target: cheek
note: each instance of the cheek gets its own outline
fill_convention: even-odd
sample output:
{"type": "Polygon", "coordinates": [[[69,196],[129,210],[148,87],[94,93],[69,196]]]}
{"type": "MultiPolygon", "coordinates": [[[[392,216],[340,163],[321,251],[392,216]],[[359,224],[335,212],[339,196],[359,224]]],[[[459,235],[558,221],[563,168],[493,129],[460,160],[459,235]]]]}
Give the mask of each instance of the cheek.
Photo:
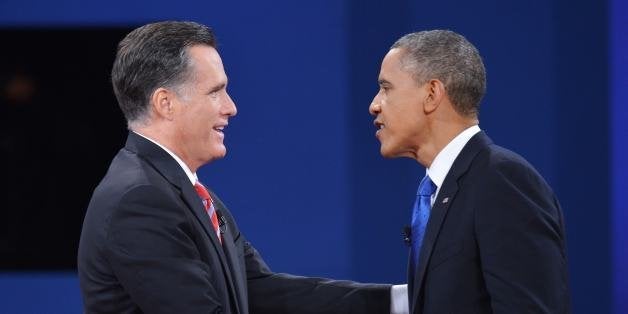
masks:
{"type": "Polygon", "coordinates": [[[398,109],[390,113],[387,120],[387,128],[389,124],[391,131],[398,137],[404,138],[410,136],[416,132],[416,130],[420,128],[422,122],[418,118],[416,112],[409,110],[404,110],[404,108],[398,108],[398,109]]]}

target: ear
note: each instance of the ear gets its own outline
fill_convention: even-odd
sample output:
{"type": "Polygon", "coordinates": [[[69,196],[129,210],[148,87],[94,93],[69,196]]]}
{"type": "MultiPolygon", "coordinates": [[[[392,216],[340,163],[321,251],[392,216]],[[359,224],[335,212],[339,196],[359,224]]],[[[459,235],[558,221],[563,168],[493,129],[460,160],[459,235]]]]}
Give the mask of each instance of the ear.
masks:
{"type": "Polygon", "coordinates": [[[426,113],[430,113],[436,110],[442,101],[445,96],[446,91],[444,85],[440,80],[436,79],[430,79],[425,85],[426,90],[427,94],[424,101],[424,109],[426,113]]]}
{"type": "Polygon", "coordinates": [[[153,93],[151,99],[151,107],[153,112],[157,117],[168,120],[172,120],[174,113],[174,108],[175,96],[173,92],[165,88],[157,88],[153,93]]]}

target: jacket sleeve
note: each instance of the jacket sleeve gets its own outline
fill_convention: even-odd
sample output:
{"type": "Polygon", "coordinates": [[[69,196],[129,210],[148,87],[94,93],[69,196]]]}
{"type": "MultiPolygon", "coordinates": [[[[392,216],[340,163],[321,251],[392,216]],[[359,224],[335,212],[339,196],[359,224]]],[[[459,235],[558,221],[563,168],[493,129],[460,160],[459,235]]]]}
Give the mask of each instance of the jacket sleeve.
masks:
{"type": "Polygon", "coordinates": [[[317,314],[327,314],[390,313],[390,286],[381,284],[365,284],[348,281],[334,280],[319,278],[304,277],[272,272],[263,260],[258,252],[249,242],[245,242],[245,259],[249,296],[250,312],[257,314],[280,314],[284,313],[317,314]]]}
{"type": "Polygon", "coordinates": [[[483,273],[494,313],[569,313],[569,299],[563,219],[561,209],[551,189],[532,167],[523,162],[507,160],[498,163],[496,167],[487,173],[482,183],[476,187],[475,229],[483,273]]]}

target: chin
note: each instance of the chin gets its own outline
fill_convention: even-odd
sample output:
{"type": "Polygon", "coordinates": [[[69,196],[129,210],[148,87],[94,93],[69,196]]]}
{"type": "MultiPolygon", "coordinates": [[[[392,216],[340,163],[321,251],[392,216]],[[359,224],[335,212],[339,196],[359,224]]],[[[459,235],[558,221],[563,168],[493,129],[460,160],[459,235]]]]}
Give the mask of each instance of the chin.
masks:
{"type": "Polygon", "coordinates": [[[227,152],[226,147],[222,145],[220,147],[216,147],[210,150],[212,151],[208,152],[209,158],[209,162],[217,160],[225,157],[227,152]]]}
{"type": "Polygon", "coordinates": [[[223,147],[222,149],[216,151],[214,155],[214,159],[218,159],[223,158],[226,156],[227,152],[226,148],[223,147]]]}
{"type": "Polygon", "coordinates": [[[383,144],[380,148],[380,154],[385,158],[393,158],[395,157],[390,150],[386,149],[383,144]]]}
{"type": "Polygon", "coordinates": [[[407,157],[411,157],[401,152],[400,148],[392,145],[386,145],[382,144],[380,148],[380,154],[385,158],[392,158],[407,157]]]}

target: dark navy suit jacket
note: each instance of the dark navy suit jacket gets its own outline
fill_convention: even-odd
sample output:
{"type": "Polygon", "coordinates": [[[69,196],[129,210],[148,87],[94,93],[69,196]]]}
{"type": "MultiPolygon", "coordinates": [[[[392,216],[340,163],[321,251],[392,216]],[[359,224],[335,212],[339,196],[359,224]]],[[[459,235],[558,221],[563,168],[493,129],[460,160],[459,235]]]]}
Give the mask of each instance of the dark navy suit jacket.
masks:
{"type": "Polygon", "coordinates": [[[472,137],[455,160],[440,189],[432,209],[420,255],[419,267],[415,272],[415,278],[409,278],[409,284],[414,287],[414,294],[409,296],[410,312],[414,314],[449,313],[570,313],[570,304],[564,223],[562,209],[550,187],[531,165],[518,155],[494,144],[484,133],[480,132],[472,137]]]}
{"type": "Polygon", "coordinates": [[[271,272],[259,254],[239,230],[230,212],[212,192],[216,208],[224,219],[223,246],[219,241],[201,202],[185,172],[169,154],[153,143],[131,132],[128,137],[126,145],[115,157],[106,175],[94,192],[85,216],[78,253],[78,273],[86,313],[168,313],[172,314],[215,313],[275,313],[390,313],[390,287],[386,285],[373,285],[323,279],[299,277],[271,272]]]}

